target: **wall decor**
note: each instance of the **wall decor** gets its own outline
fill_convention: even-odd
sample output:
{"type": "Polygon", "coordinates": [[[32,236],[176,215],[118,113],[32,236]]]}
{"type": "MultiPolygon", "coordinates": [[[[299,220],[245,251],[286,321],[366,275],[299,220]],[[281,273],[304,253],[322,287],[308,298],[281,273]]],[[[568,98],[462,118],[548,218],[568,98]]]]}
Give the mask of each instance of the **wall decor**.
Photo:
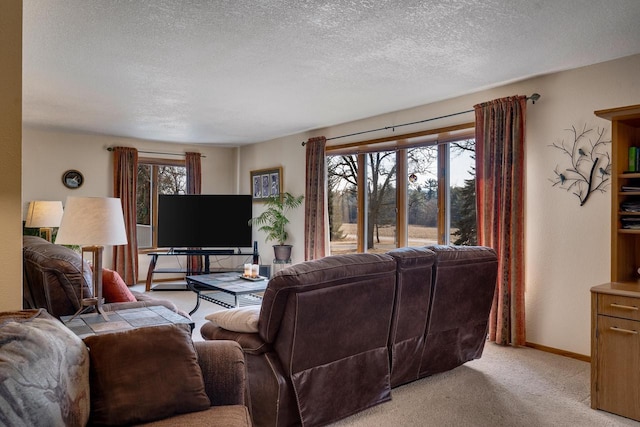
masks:
{"type": "Polygon", "coordinates": [[[560,151],[569,161],[569,166],[561,166],[557,164],[553,172],[555,176],[550,179],[552,186],[566,190],[578,198],[581,206],[585,204],[591,194],[596,191],[604,193],[609,186],[611,170],[611,158],[606,146],[612,140],[605,140],[605,128],[587,128],[586,123],[581,131],[577,131],[575,125],[565,131],[570,132],[572,141],[565,143],[564,139],[553,143],[549,146],[560,151]]]}
{"type": "Polygon", "coordinates": [[[252,196],[254,202],[262,202],[271,197],[276,197],[282,195],[282,167],[277,167],[275,168],[256,170],[250,172],[250,178],[252,196]]]}
{"type": "Polygon", "coordinates": [[[84,177],[79,171],[75,170],[67,170],[62,177],[62,181],[65,187],[72,189],[76,189],[82,186],[84,182],[84,177]]]}

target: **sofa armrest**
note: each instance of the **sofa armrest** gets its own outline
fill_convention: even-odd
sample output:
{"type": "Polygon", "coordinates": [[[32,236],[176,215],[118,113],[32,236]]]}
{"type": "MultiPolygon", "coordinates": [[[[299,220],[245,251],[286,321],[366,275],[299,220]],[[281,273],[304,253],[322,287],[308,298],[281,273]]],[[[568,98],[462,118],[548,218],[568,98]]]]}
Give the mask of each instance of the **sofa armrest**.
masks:
{"type": "Polygon", "coordinates": [[[246,405],[246,368],[244,355],[239,344],[232,341],[221,341],[214,341],[194,342],[203,376],[206,392],[213,406],[230,405],[246,405]]]}

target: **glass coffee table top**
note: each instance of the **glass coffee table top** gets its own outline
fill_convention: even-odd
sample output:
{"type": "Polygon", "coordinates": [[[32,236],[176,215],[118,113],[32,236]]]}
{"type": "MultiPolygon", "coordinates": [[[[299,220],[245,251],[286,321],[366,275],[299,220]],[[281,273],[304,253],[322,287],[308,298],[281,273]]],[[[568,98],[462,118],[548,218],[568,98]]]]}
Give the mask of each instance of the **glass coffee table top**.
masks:
{"type": "Polygon", "coordinates": [[[262,280],[248,280],[241,277],[241,272],[227,272],[223,273],[219,273],[187,276],[186,279],[188,288],[197,294],[197,304],[189,314],[193,314],[199,307],[201,299],[220,305],[226,308],[232,308],[250,305],[262,304],[262,293],[266,288],[268,284],[268,278],[262,278],[262,280]]]}

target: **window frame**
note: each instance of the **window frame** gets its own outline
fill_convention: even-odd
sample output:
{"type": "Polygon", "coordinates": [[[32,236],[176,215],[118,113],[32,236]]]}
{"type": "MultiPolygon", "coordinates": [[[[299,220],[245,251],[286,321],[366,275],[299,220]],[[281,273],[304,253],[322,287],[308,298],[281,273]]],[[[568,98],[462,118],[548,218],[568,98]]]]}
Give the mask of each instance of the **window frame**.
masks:
{"type": "MultiPolygon", "coordinates": [[[[358,172],[357,181],[358,188],[366,188],[367,180],[366,153],[396,150],[396,173],[398,177],[408,175],[408,150],[415,147],[440,146],[467,139],[475,139],[475,121],[423,131],[369,140],[327,146],[325,151],[327,156],[346,155],[357,155],[358,172]]],[[[438,211],[437,223],[438,227],[438,244],[444,244],[449,241],[451,200],[449,192],[450,177],[447,169],[450,161],[450,150],[443,150],[438,148],[437,157],[438,194],[446,197],[438,197],[437,203],[438,211]]],[[[405,180],[396,179],[396,200],[397,206],[396,221],[397,247],[404,247],[408,246],[408,221],[407,198],[408,185],[405,180]]],[[[366,225],[368,208],[366,195],[366,191],[358,191],[357,196],[358,209],[357,218],[357,253],[366,252],[366,225]]]]}
{"type": "Polygon", "coordinates": [[[151,166],[151,186],[150,191],[151,223],[151,234],[152,238],[151,247],[145,248],[139,248],[138,252],[143,254],[158,251],[157,242],[158,204],[158,167],[163,166],[172,166],[185,167],[185,174],[186,172],[186,159],[175,159],[148,157],[139,157],[138,159],[137,166],[146,165],[151,166]]]}

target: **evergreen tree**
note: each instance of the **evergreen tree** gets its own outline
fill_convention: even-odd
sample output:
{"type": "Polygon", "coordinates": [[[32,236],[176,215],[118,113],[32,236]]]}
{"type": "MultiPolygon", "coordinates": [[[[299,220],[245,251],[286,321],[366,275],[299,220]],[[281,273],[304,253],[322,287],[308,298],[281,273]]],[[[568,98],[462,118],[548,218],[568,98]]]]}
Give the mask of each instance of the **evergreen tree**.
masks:
{"type": "Polygon", "coordinates": [[[452,227],[458,229],[451,235],[458,237],[452,244],[459,245],[477,245],[477,239],[476,206],[475,178],[466,180],[464,186],[455,190],[455,197],[452,196],[452,210],[455,215],[452,215],[452,227]]]}

